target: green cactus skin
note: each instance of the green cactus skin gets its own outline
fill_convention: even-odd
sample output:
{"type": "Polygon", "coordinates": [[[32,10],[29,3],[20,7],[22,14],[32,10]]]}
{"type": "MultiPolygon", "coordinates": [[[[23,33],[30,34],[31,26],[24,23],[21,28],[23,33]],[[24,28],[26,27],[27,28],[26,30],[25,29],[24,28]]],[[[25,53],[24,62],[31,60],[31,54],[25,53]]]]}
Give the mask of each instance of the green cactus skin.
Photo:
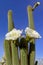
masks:
{"type": "MultiPolygon", "coordinates": [[[[13,60],[11,58],[13,58],[11,57],[11,42],[10,41],[9,42],[5,40],[4,43],[5,56],[6,56],[7,62],[8,64],[7,65],[11,65],[12,63],[11,61],[13,60]],[[8,48],[7,48],[8,47],[8,48]],[[7,49],[8,49],[8,50],[7,49]]],[[[14,28],[13,20],[12,20],[12,11],[10,10],[8,11],[8,32],[10,32],[14,28]]]]}
{"type": "Polygon", "coordinates": [[[32,12],[32,8],[33,7],[29,6],[27,7],[28,17],[29,22],[28,23],[29,25],[28,26],[33,29],[34,29],[34,22],[32,12]]]}
{"type": "MultiPolygon", "coordinates": [[[[34,65],[35,61],[35,41],[34,38],[30,44],[30,47],[29,58],[28,57],[29,61],[29,65],[34,65]]],[[[34,29],[34,25],[32,12],[32,8],[33,7],[29,6],[27,8],[28,13],[29,25],[30,28],[34,29]]]]}
{"type": "Polygon", "coordinates": [[[14,27],[14,25],[12,15],[12,10],[9,10],[8,13],[8,32],[10,32],[14,27]]]}
{"type": "Polygon", "coordinates": [[[11,41],[11,45],[12,51],[12,65],[19,65],[19,61],[18,54],[18,50],[16,46],[16,41],[11,41]]]}
{"type": "Polygon", "coordinates": [[[20,62],[21,64],[19,65],[28,65],[27,56],[27,43],[25,39],[23,37],[20,42],[21,46],[20,44],[20,62]]]}
{"type": "Polygon", "coordinates": [[[33,44],[34,41],[33,39],[33,42],[30,43],[30,47],[29,58],[29,62],[30,60],[29,65],[34,65],[35,61],[35,44],[33,44]]]}
{"type": "Polygon", "coordinates": [[[11,59],[10,50],[9,44],[10,46],[10,44],[8,40],[5,40],[4,43],[4,48],[6,59],[6,65],[12,65],[11,59]]]}
{"type": "Polygon", "coordinates": [[[27,50],[22,48],[21,50],[20,48],[20,59],[21,65],[28,65],[27,60],[27,50]]]}
{"type": "MultiPolygon", "coordinates": [[[[12,10],[8,10],[8,32],[10,32],[14,27],[13,17],[12,14],[12,10]]],[[[11,61],[12,59],[12,53],[11,48],[11,44],[9,45],[10,49],[9,51],[11,56],[11,61]]],[[[8,42],[11,43],[11,41],[8,42]]]]}

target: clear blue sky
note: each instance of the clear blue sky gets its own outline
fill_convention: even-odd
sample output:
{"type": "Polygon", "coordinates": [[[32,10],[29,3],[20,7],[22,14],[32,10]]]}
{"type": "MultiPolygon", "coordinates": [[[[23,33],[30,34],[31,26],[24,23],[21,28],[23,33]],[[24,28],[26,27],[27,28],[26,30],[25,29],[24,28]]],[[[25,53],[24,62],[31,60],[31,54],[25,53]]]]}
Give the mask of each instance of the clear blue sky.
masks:
{"type": "Polygon", "coordinates": [[[35,29],[39,32],[42,37],[42,39],[40,39],[36,40],[36,44],[35,42],[36,46],[36,59],[39,58],[43,58],[43,0],[0,0],[0,60],[1,58],[2,57],[4,53],[4,49],[3,46],[4,42],[2,41],[4,41],[4,37],[8,30],[7,31],[8,27],[7,29],[8,24],[7,17],[8,10],[11,9],[13,12],[13,17],[14,23],[16,28],[21,29],[25,29],[27,27],[28,23],[27,10],[27,6],[29,5],[33,6],[35,2],[36,3],[38,1],[40,1],[41,5],[40,3],[40,6],[37,7],[33,13],[34,17],[34,19],[35,29]]]}

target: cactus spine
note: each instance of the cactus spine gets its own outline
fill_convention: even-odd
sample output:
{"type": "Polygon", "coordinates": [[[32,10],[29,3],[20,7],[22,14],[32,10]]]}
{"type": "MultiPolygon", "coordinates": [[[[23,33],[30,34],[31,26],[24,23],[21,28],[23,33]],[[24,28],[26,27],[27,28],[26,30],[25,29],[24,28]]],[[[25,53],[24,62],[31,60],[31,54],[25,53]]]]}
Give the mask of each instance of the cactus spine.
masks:
{"type": "MultiPolygon", "coordinates": [[[[29,65],[34,65],[35,59],[35,41],[34,38],[30,44],[30,48],[29,55],[29,65]]],[[[34,25],[32,12],[32,8],[33,7],[29,6],[27,7],[28,15],[29,19],[28,17],[29,21],[29,27],[33,29],[34,29],[34,25]]]]}

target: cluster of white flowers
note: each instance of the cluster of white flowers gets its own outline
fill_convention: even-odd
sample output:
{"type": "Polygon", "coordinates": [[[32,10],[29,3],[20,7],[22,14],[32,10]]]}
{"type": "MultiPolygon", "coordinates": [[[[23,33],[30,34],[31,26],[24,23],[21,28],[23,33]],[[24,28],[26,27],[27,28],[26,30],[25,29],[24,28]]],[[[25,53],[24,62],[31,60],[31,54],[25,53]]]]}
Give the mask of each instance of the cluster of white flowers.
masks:
{"type": "Polygon", "coordinates": [[[13,30],[6,34],[5,37],[6,40],[15,40],[20,37],[23,31],[24,30],[20,30],[14,29],[13,30]]]}
{"type": "Polygon", "coordinates": [[[26,36],[33,38],[37,39],[35,38],[41,38],[40,34],[36,31],[28,27],[25,29],[26,36]]]}
{"type": "MultiPolygon", "coordinates": [[[[23,30],[18,30],[14,28],[14,29],[6,34],[5,37],[6,40],[17,40],[15,39],[20,38],[23,32],[23,30]]],[[[26,27],[25,32],[26,36],[29,37],[37,39],[35,38],[41,38],[40,34],[34,30],[28,27],[26,27]]]]}
{"type": "Polygon", "coordinates": [[[6,65],[6,61],[5,56],[3,56],[0,62],[0,65],[6,65]]]}

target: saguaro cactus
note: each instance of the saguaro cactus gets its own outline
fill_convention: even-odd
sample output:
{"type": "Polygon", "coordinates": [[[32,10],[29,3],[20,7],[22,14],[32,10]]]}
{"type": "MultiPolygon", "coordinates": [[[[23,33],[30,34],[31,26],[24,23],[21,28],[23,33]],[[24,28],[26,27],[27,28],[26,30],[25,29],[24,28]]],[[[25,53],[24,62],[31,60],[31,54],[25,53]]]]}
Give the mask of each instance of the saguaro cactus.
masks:
{"type": "MultiPolygon", "coordinates": [[[[34,38],[30,44],[30,48],[29,55],[29,65],[34,65],[35,59],[35,41],[34,38]]],[[[29,27],[32,29],[34,29],[34,24],[32,12],[32,7],[30,6],[27,7],[28,15],[29,23],[29,27]]]]}
{"type": "MultiPolygon", "coordinates": [[[[6,40],[4,42],[4,46],[5,54],[7,62],[6,65],[12,65],[11,54],[11,42],[6,40]]],[[[10,32],[14,27],[12,16],[12,11],[10,9],[8,12],[8,32],[10,32]]]]}
{"type": "MultiPolygon", "coordinates": [[[[4,45],[5,52],[7,63],[7,65],[19,65],[18,52],[17,48],[15,44],[15,40],[13,44],[13,40],[11,41],[5,40],[4,45]]],[[[14,25],[12,17],[12,11],[10,9],[8,12],[8,32],[10,32],[14,27],[14,25]]]]}
{"type": "MultiPolygon", "coordinates": [[[[38,6],[38,4],[41,4],[39,2],[35,4],[35,6],[33,8],[30,6],[27,7],[27,11],[28,11],[28,19],[29,19],[29,25],[28,25],[31,28],[28,30],[28,27],[25,29],[26,37],[25,38],[23,36],[20,35],[22,34],[22,31],[18,30],[12,28],[14,28],[14,23],[13,23],[13,19],[12,19],[12,11],[10,10],[8,11],[8,32],[10,32],[10,33],[7,34],[5,40],[4,40],[4,51],[5,51],[5,57],[6,57],[6,65],[28,65],[29,62],[29,65],[35,65],[36,64],[37,65],[37,62],[35,63],[35,40],[36,38],[41,38],[41,36],[40,35],[38,35],[38,33],[37,33],[37,36],[35,35],[36,37],[34,37],[34,33],[33,34],[31,33],[31,34],[27,34],[30,33],[30,31],[32,32],[32,31],[34,31],[34,30],[31,29],[34,29],[34,21],[33,21],[33,15],[32,14],[33,12],[32,11],[34,11],[34,8],[36,8],[36,6],[38,6]],[[18,57],[18,46],[20,47],[20,63],[19,63],[19,57],[18,57]],[[30,42],[30,49],[29,49],[29,53],[28,53],[28,42],[30,42]],[[16,33],[18,34],[16,35],[16,33]],[[33,35],[33,37],[31,35],[33,35]],[[18,38],[20,38],[20,40],[18,38]],[[28,55],[28,58],[27,58],[28,55]],[[29,31],[29,30],[31,30],[29,31]],[[17,32],[15,33],[15,32],[17,32]],[[16,36],[14,37],[14,36],[16,36]],[[8,39],[10,39],[8,40],[8,39]],[[13,29],[13,30],[12,30],[13,29]],[[12,31],[11,31],[12,30],[12,31]],[[28,31],[27,30],[28,30],[28,31]],[[11,31],[11,32],[10,31],[11,31]],[[30,35],[30,36],[29,36],[30,35]],[[17,36],[17,37],[16,37],[17,36]],[[35,38],[35,39],[34,38],[35,38]]],[[[36,31],[35,31],[36,32],[36,31]]]]}

